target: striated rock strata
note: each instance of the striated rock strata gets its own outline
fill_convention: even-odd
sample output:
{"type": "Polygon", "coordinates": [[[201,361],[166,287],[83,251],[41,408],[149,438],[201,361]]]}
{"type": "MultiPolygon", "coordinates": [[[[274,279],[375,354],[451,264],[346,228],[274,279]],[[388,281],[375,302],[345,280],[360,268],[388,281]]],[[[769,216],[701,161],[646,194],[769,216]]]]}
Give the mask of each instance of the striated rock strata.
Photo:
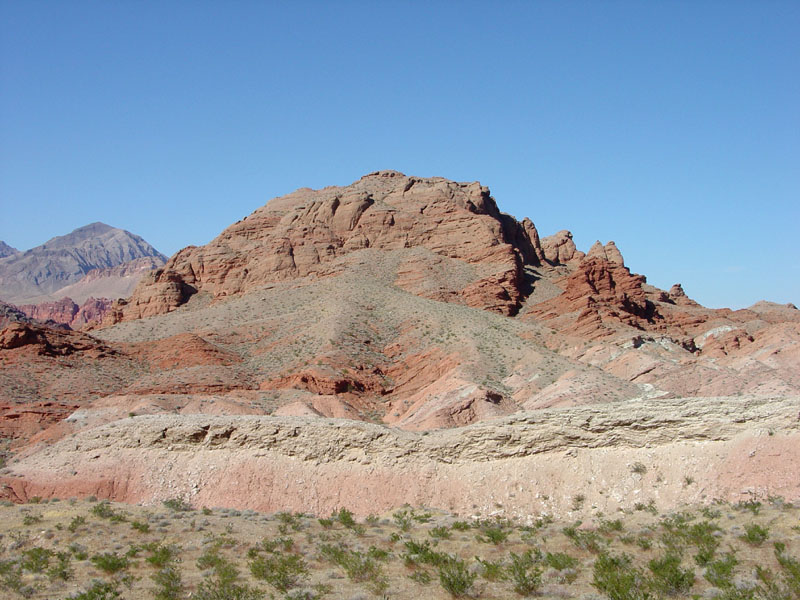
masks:
{"type": "Polygon", "coordinates": [[[422,435],[353,421],[280,417],[187,415],[133,417],[88,430],[21,458],[0,480],[1,495],[19,502],[32,497],[98,496],[121,501],[150,503],[179,496],[198,506],[233,506],[267,511],[295,509],[324,515],[344,505],[360,515],[389,510],[405,504],[434,506],[466,514],[505,514],[511,516],[570,513],[577,490],[586,498],[585,511],[608,513],[652,500],[657,506],[774,496],[800,500],[800,422],[797,417],[798,397],[782,399],[708,398],[639,401],[580,408],[539,411],[457,429],[422,435]],[[697,483],[688,487],[687,477],[697,483]]]}

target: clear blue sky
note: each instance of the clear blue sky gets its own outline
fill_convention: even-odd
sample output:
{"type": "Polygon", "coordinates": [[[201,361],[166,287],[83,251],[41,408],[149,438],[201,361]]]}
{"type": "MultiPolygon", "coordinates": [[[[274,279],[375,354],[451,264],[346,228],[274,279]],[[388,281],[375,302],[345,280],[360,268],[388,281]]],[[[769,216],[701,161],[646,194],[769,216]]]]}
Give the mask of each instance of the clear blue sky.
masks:
{"type": "Polygon", "coordinates": [[[23,250],[97,219],[137,233],[168,255],[189,244],[202,244],[273,197],[304,187],[348,184],[369,171],[390,168],[416,175],[480,181],[489,186],[503,211],[532,218],[543,236],[568,228],[585,251],[595,239],[616,241],[631,268],[662,288],[681,281],[689,295],[708,305],[742,307],[762,298],[800,304],[800,2],[342,2],[0,1],[0,239],[23,250]]]}

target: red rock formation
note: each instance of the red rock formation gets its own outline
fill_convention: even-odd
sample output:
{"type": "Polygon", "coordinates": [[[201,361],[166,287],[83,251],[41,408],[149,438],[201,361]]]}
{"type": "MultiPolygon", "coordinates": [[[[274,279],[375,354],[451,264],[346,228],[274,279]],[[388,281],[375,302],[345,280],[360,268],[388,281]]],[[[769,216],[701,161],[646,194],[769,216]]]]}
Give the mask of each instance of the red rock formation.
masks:
{"type": "Polygon", "coordinates": [[[0,351],[21,349],[37,355],[64,356],[79,353],[88,358],[96,358],[118,353],[115,349],[92,337],[83,333],[61,330],[39,325],[24,323],[14,323],[0,331],[0,351]]]}
{"type": "MultiPolygon", "coordinates": [[[[531,307],[528,315],[548,320],[560,320],[559,330],[585,335],[590,338],[603,337],[611,332],[605,325],[623,324],[639,329],[644,329],[663,318],[657,311],[655,305],[648,299],[642,286],[646,281],[645,276],[632,274],[629,269],[618,263],[594,256],[587,256],[573,271],[560,282],[564,290],[563,294],[531,307]]],[[[597,243],[595,247],[595,255],[599,252],[597,243]]]]}
{"type": "Polygon", "coordinates": [[[573,241],[571,231],[563,230],[551,236],[546,237],[540,241],[544,257],[550,264],[566,264],[581,259],[585,256],[583,252],[578,251],[573,241]]]}
{"type": "Polygon", "coordinates": [[[78,404],[54,402],[37,402],[22,404],[0,404],[0,438],[8,438],[14,440],[24,440],[28,439],[37,433],[63,420],[79,408],[78,404]]]}
{"type": "Polygon", "coordinates": [[[183,304],[194,291],[204,291],[217,298],[244,293],[270,282],[326,273],[326,264],[362,248],[390,250],[414,247],[422,247],[449,258],[480,266],[481,275],[460,293],[467,304],[509,315],[515,313],[521,302],[521,274],[524,261],[538,264],[538,257],[543,255],[534,226],[530,221],[522,224],[499,212],[487,189],[478,183],[458,183],[439,178],[424,179],[409,177],[393,171],[383,171],[368,175],[348,187],[332,187],[317,191],[305,189],[272,201],[246,218],[231,226],[207,246],[186,248],[169,260],[165,267],[145,276],[127,304],[117,304],[113,319],[129,320],[168,312],[183,304]]]}
{"type": "Polygon", "coordinates": [[[206,365],[215,365],[228,366],[241,362],[241,358],[232,352],[223,349],[194,334],[186,333],[144,343],[130,344],[127,349],[128,354],[146,362],[158,369],[168,369],[185,368],[206,365]]]}
{"type": "Polygon", "coordinates": [[[58,301],[24,305],[18,307],[22,312],[33,319],[44,322],[51,322],[65,325],[73,329],[80,329],[88,325],[101,324],[112,305],[111,299],[89,297],[80,307],[67,296],[58,301]]]}

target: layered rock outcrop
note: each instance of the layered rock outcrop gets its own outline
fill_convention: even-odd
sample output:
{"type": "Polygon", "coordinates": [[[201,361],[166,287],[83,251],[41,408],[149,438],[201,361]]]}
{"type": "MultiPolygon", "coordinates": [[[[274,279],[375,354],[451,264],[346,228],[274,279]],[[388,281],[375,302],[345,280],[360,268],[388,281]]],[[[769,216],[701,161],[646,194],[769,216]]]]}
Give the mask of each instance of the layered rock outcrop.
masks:
{"type": "Polygon", "coordinates": [[[708,398],[638,401],[579,408],[540,411],[427,435],[339,419],[246,416],[158,415],[129,418],[84,431],[15,462],[0,480],[0,497],[23,502],[32,497],[96,496],[119,501],[153,503],[178,496],[197,506],[228,506],[266,511],[289,510],[325,515],[344,506],[361,516],[388,511],[407,504],[443,508],[464,514],[520,516],[610,513],[652,501],[661,511],[688,502],[732,501],[780,495],[790,502],[800,499],[800,433],[796,398],[708,398]],[[585,500],[584,509],[575,509],[573,499],[579,492],[585,500]]]}

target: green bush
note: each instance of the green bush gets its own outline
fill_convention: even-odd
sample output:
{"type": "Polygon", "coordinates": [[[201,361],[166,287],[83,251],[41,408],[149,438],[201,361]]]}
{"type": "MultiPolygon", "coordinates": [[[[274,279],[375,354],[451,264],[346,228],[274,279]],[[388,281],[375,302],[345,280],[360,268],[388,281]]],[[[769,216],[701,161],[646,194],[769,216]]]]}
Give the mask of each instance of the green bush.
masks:
{"type": "Polygon", "coordinates": [[[185,512],[193,510],[191,505],[182,499],[177,497],[163,501],[163,505],[167,508],[173,511],[178,512],[185,512]]]}
{"type": "Polygon", "coordinates": [[[708,563],[705,570],[705,579],[714,586],[720,588],[726,588],[732,586],[732,577],[734,567],[739,563],[733,554],[728,553],[719,559],[708,563]]]}
{"type": "Polygon", "coordinates": [[[412,513],[405,509],[401,509],[393,513],[393,519],[397,525],[402,531],[406,532],[410,530],[413,524],[413,520],[412,513]]]}
{"type": "Polygon", "coordinates": [[[690,570],[681,569],[681,561],[680,557],[674,554],[667,553],[663,557],[649,561],[648,566],[653,575],[652,583],[655,589],[664,594],[672,595],[683,594],[689,591],[694,583],[695,579],[694,572],[690,570]]]}
{"type": "Polygon", "coordinates": [[[156,585],[156,589],[152,592],[154,600],[178,600],[184,597],[184,588],[182,582],[181,575],[176,565],[166,565],[150,577],[156,585]]]}
{"type": "Polygon", "coordinates": [[[482,559],[476,556],[476,561],[482,566],[482,577],[489,581],[501,581],[507,579],[506,570],[502,561],[494,561],[482,559]]]}
{"type": "Polygon", "coordinates": [[[67,552],[59,552],[56,554],[57,562],[52,568],[48,569],[47,574],[50,580],[54,581],[58,580],[65,581],[72,579],[74,573],[70,565],[71,561],[71,555],[67,552]]]}
{"type": "Polygon", "coordinates": [[[68,527],[69,531],[74,533],[79,527],[83,526],[86,522],[86,518],[83,516],[75,516],[71,521],[68,527]]]}
{"type": "Polygon", "coordinates": [[[95,555],[91,558],[91,562],[98,568],[107,573],[112,574],[128,568],[129,562],[127,558],[123,556],[119,556],[115,553],[105,553],[95,555]]]}
{"type": "Polygon", "coordinates": [[[769,529],[754,523],[745,526],[745,534],[741,536],[741,539],[752,545],[759,546],[769,537],[769,529]]]}
{"type": "Polygon", "coordinates": [[[448,561],[438,567],[439,580],[442,588],[454,597],[463,597],[468,593],[474,583],[477,576],[470,572],[465,562],[452,556],[448,561]]]}
{"type": "Polygon", "coordinates": [[[499,526],[486,526],[481,529],[482,536],[481,534],[476,535],[476,540],[483,543],[491,543],[495,545],[498,545],[504,542],[509,536],[509,532],[499,526]]]}
{"type": "Polygon", "coordinates": [[[570,568],[575,568],[579,563],[578,559],[562,552],[553,553],[547,552],[543,558],[544,562],[550,567],[559,571],[570,568]]]}
{"type": "Polygon", "coordinates": [[[513,552],[510,553],[511,562],[508,568],[508,576],[512,583],[514,591],[521,595],[526,596],[534,594],[541,584],[542,569],[536,563],[530,550],[520,555],[518,555],[513,552]]]}
{"type": "Polygon", "coordinates": [[[23,558],[20,564],[24,570],[34,573],[40,573],[48,568],[50,558],[54,554],[52,550],[39,547],[35,547],[22,552],[23,558]]]}
{"type": "Polygon", "coordinates": [[[278,590],[284,592],[298,585],[301,579],[308,575],[308,568],[300,555],[275,553],[263,557],[259,556],[252,560],[249,564],[250,571],[256,579],[265,580],[278,590]]]}
{"type": "Polygon", "coordinates": [[[447,527],[443,526],[437,526],[428,531],[430,536],[439,539],[450,539],[451,535],[450,531],[447,527]]]}
{"type": "Polygon", "coordinates": [[[619,556],[601,553],[594,563],[592,585],[605,594],[612,600],[648,600],[652,597],[648,589],[646,578],[639,570],[632,566],[630,557],[624,554],[619,556]]]}
{"type": "Polygon", "coordinates": [[[150,530],[150,524],[136,520],[131,523],[131,527],[136,530],[142,533],[148,533],[150,530]]]}
{"type": "Polygon", "coordinates": [[[151,554],[145,560],[152,566],[159,569],[164,569],[177,558],[178,548],[173,545],[161,545],[153,543],[145,545],[145,547],[151,554]]]}
{"type": "Polygon", "coordinates": [[[90,587],[83,592],[78,593],[69,597],[70,600],[116,600],[122,598],[119,588],[119,584],[115,582],[94,581],[90,587]]]}

